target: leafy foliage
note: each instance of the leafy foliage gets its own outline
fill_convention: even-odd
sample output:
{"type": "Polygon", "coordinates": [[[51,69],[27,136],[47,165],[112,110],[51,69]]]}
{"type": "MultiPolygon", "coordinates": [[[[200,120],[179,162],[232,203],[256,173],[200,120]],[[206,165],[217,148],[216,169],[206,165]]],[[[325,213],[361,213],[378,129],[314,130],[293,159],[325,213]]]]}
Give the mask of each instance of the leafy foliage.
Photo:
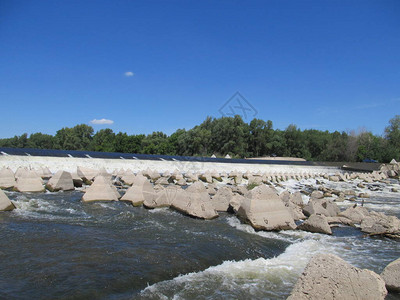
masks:
{"type": "Polygon", "coordinates": [[[394,158],[398,160],[400,156],[400,116],[397,115],[389,121],[389,126],[385,130],[384,136],[377,136],[365,130],[357,134],[353,132],[331,132],[312,129],[301,131],[295,124],[290,124],[285,130],[273,129],[272,120],[253,119],[248,125],[239,115],[232,117],[213,118],[209,116],[199,125],[189,130],[179,129],[169,136],[160,131],[147,135],[130,135],[120,132],[116,134],[109,128],[100,130],[95,133],[91,126],[84,124],[77,125],[71,128],[66,127],[58,130],[54,136],[35,132],[28,137],[26,133],[12,138],[0,139],[0,147],[7,147],[99,151],[112,152],[158,154],[173,155],[198,156],[210,156],[214,154],[222,157],[227,154],[235,158],[273,156],[287,156],[304,158],[308,160],[325,161],[361,161],[368,158],[377,160],[381,162],[387,162],[394,158]]]}

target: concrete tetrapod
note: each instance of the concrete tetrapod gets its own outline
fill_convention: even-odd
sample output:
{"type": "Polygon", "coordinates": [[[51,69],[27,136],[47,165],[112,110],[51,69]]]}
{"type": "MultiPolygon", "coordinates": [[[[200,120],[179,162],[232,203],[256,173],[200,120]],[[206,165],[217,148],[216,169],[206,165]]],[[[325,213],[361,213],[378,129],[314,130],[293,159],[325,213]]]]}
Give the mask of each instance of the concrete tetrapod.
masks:
{"type": "Polygon", "coordinates": [[[245,196],[238,211],[238,216],[250,224],[255,230],[280,230],[295,229],[296,227],[294,220],[289,211],[285,206],[283,202],[279,197],[275,190],[265,185],[261,185],[248,192],[245,196]]]}

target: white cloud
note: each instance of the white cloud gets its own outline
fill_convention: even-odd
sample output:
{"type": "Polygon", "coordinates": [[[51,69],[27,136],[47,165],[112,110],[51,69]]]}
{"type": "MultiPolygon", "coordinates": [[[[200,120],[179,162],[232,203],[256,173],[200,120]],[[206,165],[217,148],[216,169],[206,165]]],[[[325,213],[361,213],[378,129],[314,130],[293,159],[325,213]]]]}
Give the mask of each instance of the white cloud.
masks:
{"type": "Polygon", "coordinates": [[[98,119],[100,120],[95,119],[90,121],[91,124],[98,125],[112,124],[115,122],[112,120],[106,119],[102,118],[104,119],[98,119]]]}
{"type": "Polygon", "coordinates": [[[131,77],[135,75],[133,72],[129,71],[128,71],[123,74],[127,77],[131,77]]]}

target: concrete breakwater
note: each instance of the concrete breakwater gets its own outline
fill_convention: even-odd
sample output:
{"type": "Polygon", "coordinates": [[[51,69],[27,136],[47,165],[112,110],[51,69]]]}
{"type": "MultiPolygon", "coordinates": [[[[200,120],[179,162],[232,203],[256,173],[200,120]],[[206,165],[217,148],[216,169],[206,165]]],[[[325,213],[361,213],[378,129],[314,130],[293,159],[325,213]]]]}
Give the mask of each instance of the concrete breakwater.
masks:
{"type": "Polygon", "coordinates": [[[3,167],[12,168],[15,185],[10,187],[25,193],[30,191],[21,189],[19,184],[24,181],[32,182],[43,191],[45,186],[50,190],[71,190],[73,185],[83,192],[82,200],[86,202],[108,200],[123,200],[135,206],[144,206],[148,208],[169,207],[190,216],[205,219],[212,219],[218,216],[218,212],[232,212],[244,223],[250,224],[255,230],[291,230],[295,229],[331,235],[334,226],[358,226],[365,234],[395,237],[399,234],[400,223],[397,218],[372,211],[355,204],[358,198],[368,199],[368,193],[351,190],[342,190],[331,188],[328,183],[345,182],[355,184],[361,189],[366,187],[372,191],[379,184],[390,184],[388,177],[397,177],[399,168],[393,163],[390,168],[369,174],[340,172],[336,169],[328,169],[328,172],[318,172],[322,169],[310,167],[274,166],[263,172],[260,165],[251,165],[252,170],[242,169],[235,163],[229,171],[218,169],[218,164],[202,164],[202,171],[193,171],[189,169],[182,171],[172,162],[146,162],[141,169],[137,164],[130,165],[132,169],[125,166],[123,170],[114,165],[105,167],[107,162],[90,159],[77,159],[76,166],[65,168],[73,174],[67,173],[62,167],[68,165],[69,158],[60,163],[59,158],[45,162],[43,158],[33,157],[23,157],[23,164],[19,159],[8,156],[2,163],[7,162],[3,167]],[[319,188],[310,189],[306,188],[299,192],[294,193],[284,189],[282,184],[287,180],[300,181],[305,180],[314,180],[319,188]],[[353,201],[354,205],[342,210],[339,203],[353,201]],[[80,178],[82,188],[77,187],[80,178]]]}

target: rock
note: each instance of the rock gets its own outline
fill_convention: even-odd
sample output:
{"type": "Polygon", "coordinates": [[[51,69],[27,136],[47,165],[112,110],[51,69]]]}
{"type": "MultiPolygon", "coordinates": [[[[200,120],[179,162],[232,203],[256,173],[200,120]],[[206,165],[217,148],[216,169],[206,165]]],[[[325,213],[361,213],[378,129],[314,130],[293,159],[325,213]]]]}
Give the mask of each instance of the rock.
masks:
{"type": "Polygon", "coordinates": [[[16,184],[16,183],[13,171],[11,169],[7,168],[2,168],[0,171],[0,189],[8,189],[13,188],[16,184]]]}
{"type": "Polygon", "coordinates": [[[322,199],[324,196],[322,192],[317,190],[315,190],[311,193],[310,198],[315,199],[322,199]]]}
{"type": "Polygon", "coordinates": [[[350,207],[348,208],[344,211],[339,213],[338,216],[344,217],[351,220],[354,224],[360,224],[362,220],[368,216],[370,214],[366,208],[359,206],[355,206],[357,207],[350,207]]]}
{"type": "Polygon", "coordinates": [[[121,176],[121,181],[128,185],[132,186],[135,180],[136,176],[131,170],[128,170],[124,172],[123,176],[121,176]]]}
{"type": "Polygon", "coordinates": [[[400,258],[398,258],[398,259],[388,264],[385,268],[381,274],[382,279],[385,281],[386,287],[389,291],[396,292],[400,292],[400,258]]]}
{"type": "Polygon", "coordinates": [[[85,184],[91,184],[94,179],[97,175],[98,174],[98,170],[96,170],[89,168],[82,167],[78,166],[77,169],[77,173],[79,177],[83,180],[85,184]]]}
{"type": "Polygon", "coordinates": [[[169,207],[172,205],[171,204],[181,191],[181,188],[176,186],[172,186],[164,187],[160,185],[158,185],[151,191],[153,192],[147,192],[143,195],[145,199],[143,203],[144,207],[152,209],[157,208],[165,207],[169,207]]]}
{"type": "Polygon", "coordinates": [[[176,185],[183,186],[187,185],[187,183],[185,179],[183,178],[179,179],[176,183],[176,185]]]}
{"type": "Polygon", "coordinates": [[[17,191],[22,192],[42,192],[45,190],[43,184],[42,185],[42,180],[34,171],[30,170],[22,170],[18,177],[16,182],[16,186],[13,188],[17,191]]]}
{"type": "Polygon", "coordinates": [[[239,194],[233,194],[233,196],[230,200],[229,204],[229,208],[234,212],[237,213],[241,205],[245,198],[243,195],[239,194]]]}
{"type": "Polygon", "coordinates": [[[289,211],[291,215],[295,221],[304,219],[306,218],[302,211],[302,210],[301,206],[300,206],[295,203],[291,201],[294,201],[299,202],[298,196],[299,198],[299,195],[301,199],[301,194],[299,193],[294,196],[294,195],[287,191],[283,191],[279,196],[285,205],[285,206],[289,211]]]}
{"type": "Polygon", "coordinates": [[[367,193],[361,193],[357,196],[360,198],[370,198],[370,195],[367,193]]]}
{"type": "Polygon", "coordinates": [[[282,200],[280,199],[275,190],[265,185],[261,185],[253,189],[247,193],[238,211],[238,216],[246,221],[254,228],[258,230],[276,230],[295,229],[296,227],[294,220],[289,211],[285,206],[282,200]]]}
{"type": "Polygon", "coordinates": [[[361,183],[360,183],[356,185],[358,186],[357,187],[361,188],[365,188],[365,185],[361,183]]]}
{"type": "Polygon", "coordinates": [[[51,171],[50,171],[48,167],[42,167],[41,169],[37,171],[37,174],[43,179],[50,179],[53,175],[51,171]]]}
{"type": "Polygon", "coordinates": [[[354,224],[350,219],[343,217],[327,217],[327,221],[329,225],[334,224],[341,224],[349,226],[354,226],[354,224]]]}
{"type": "Polygon", "coordinates": [[[353,190],[345,190],[344,193],[345,196],[355,196],[356,194],[357,193],[353,190]]]}
{"type": "Polygon", "coordinates": [[[313,214],[304,222],[300,225],[299,224],[298,229],[305,231],[307,231],[317,233],[322,233],[331,235],[333,233],[332,232],[327,220],[327,217],[323,215],[319,215],[313,214]]]}
{"type": "Polygon", "coordinates": [[[391,192],[393,192],[397,193],[398,191],[399,190],[395,188],[391,188],[391,192]]]}
{"type": "Polygon", "coordinates": [[[297,282],[290,295],[287,299],[290,300],[316,299],[340,299],[353,300],[351,299],[375,300],[384,299],[387,293],[383,279],[377,274],[369,270],[357,268],[349,264],[337,256],[330,254],[319,254],[311,258],[311,259],[297,282]]]}
{"type": "Polygon", "coordinates": [[[152,185],[148,179],[142,175],[138,175],[135,179],[133,184],[126,192],[121,199],[123,201],[127,201],[131,202],[133,206],[139,206],[143,204],[146,199],[147,196],[150,202],[153,197],[154,189],[152,185]]]}
{"type": "Polygon", "coordinates": [[[46,185],[46,187],[48,190],[53,192],[62,190],[65,191],[74,190],[74,185],[72,177],[72,175],[68,172],[60,170],[50,179],[46,185]]]}
{"type": "Polygon", "coordinates": [[[338,208],[337,204],[330,200],[326,199],[311,199],[307,205],[303,207],[303,211],[304,215],[309,216],[313,214],[320,214],[324,215],[328,217],[332,217],[337,216],[340,211],[339,206],[338,208]]]}
{"type": "Polygon", "coordinates": [[[393,234],[400,233],[400,221],[397,217],[393,216],[388,216],[382,213],[374,212],[370,212],[369,215],[362,219],[361,224],[361,231],[370,234],[393,234]]]}
{"type": "Polygon", "coordinates": [[[82,177],[81,179],[76,172],[74,172],[72,173],[71,174],[74,186],[75,187],[82,187],[83,183],[82,177]]]}
{"type": "Polygon", "coordinates": [[[172,202],[171,207],[181,212],[193,217],[204,219],[212,219],[218,217],[218,215],[214,208],[209,195],[203,183],[198,181],[194,183],[185,190],[182,190],[178,195],[172,202]]]}
{"type": "Polygon", "coordinates": [[[157,180],[156,180],[155,184],[158,185],[168,185],[171,183],[167,180],[169,179],[165,177],[161,177],[157,180]]]}
{"type": "Polygon", "coordinates": [[[291,194],[290,197],[290,201],[295,204],[301,207],[305,206],[304,205],[303,198],[302,200],[301,192],[297,191],[297,192],[291,194]]]}
{"type": "Polygon", "coordinates": [[[0,211],[10,211],[14,209],[15,208],[14,204],[10,201],[6,194],[0,189],[0,211]]]}
{"type": "Polygon", "coordinates": [[[233,196],[233,194],[232,190],[228,187],[224,186],[219,189],[216,194],[212,198],[212,202],[215,210],[224,212],[228,211],[229,207],[229,204],[233,196]]]}
{"type": "Polygon", "coordinates": [[[102,176],[96,176],[96,177],[93,183],[86,191],[82,198],[82,201],[86,202],[97,201],[117,201],[121,197],[120,196],[117,190],[114,186],[112,186],[110,181],[104,177],[102,176]]]}
{"type": "Polygon", "coordinates": [[[335,175],[331,175],[333,176],[329,176],[329,180],[335,182],[339,182],[340,181],[340,177],[335,175]]]}

